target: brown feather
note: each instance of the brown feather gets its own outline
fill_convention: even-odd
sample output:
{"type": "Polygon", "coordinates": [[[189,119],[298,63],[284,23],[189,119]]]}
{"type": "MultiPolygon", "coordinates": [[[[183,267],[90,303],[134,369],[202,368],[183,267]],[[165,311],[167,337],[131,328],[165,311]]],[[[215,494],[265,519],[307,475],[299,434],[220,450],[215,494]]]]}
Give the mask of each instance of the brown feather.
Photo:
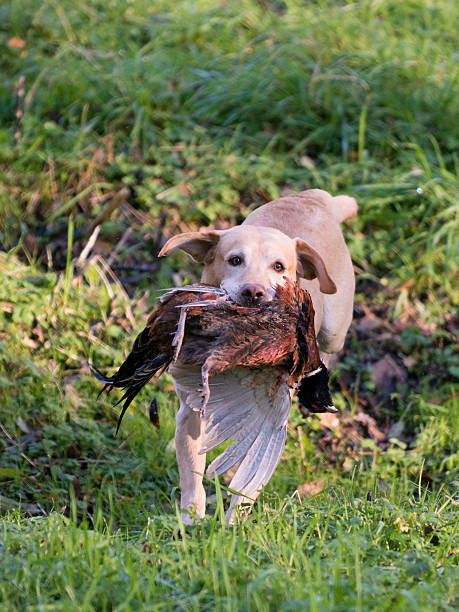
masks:
{"type": "MultiPolygon", "coordinates": [[[[132,351],[114,376],[106,377],[94,368],[93,372],[105,385],[102,391],[109,391],[113,386],[125,388],[125,393],[121,401],[125,400],[119,422],[133,398],[155,373],[164,371],[173,362],[183,365],[202,365],[203,391],[202,411],[209,398],[208,377],[239,366],[259,368],[267,365],[284,367],[290,375],[290,386],[294,387],[309,373],[322,369],[314,329],[314,311],[310,295],[297,284],[287,281],[284,286],[278,286],[272,301],[251,307],[237,305],[220,289],[193,286],[173,290],[166,294],[150,316],[144,329],[135,340],[132,351]],[[181,313],[184,321],[184,329],[177,331],[181,313]]],[[[302,396],[308,398],[309,382],[302,396]]]]}

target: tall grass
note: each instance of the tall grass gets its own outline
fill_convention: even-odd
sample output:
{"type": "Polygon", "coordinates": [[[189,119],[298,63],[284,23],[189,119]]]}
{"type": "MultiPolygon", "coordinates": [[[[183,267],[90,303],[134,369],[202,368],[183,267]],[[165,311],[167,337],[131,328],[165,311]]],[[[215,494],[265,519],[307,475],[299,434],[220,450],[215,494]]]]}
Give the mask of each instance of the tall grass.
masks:
{"type": "MultiPolygon", "coordinates": [[[[459,6],[454,2],[363,2],[339,5],[335,2],[267,4],[252,2],[215,4],[205,2],[183,3],[108,3],[100,10],[85,2],[76,9],[68,1],[44,4],[31,0],[2,8],[3,73],[0,94],[5,184],[0,196],[9,226],[2,240],[9,247],[30,228],[45,242],[64,214],[81,209],[90,198],[95,215],[100,199],[121,181],[131,186],[133,202],[151,213],[157,221],[166,203],[175,206],[183,222],[207,224],[223,218],[239,220],[249,204],[278,196],[283,185],[298,189],[313,186],[354,193],[362,205],[362,228],[384,246],[361,254],[370,264],[407,273],[403,281],[415,277],[417,294],[440,289],[443,300],[454,291],[458,254],[457,185],[458,104],[455,23],[459,6]],[[15,121],[14,87],[20,74],[26,77],[25,109],[18,146],[12,146],[11,127],[15,121]],[[24,47],[7,45],[13,35],[23,41],[24,47]],[[402,242],[409,247],[403,258],[396,250],[402,242]]],[[[76,227],[86,220],[77,214],[76,227]]]]}

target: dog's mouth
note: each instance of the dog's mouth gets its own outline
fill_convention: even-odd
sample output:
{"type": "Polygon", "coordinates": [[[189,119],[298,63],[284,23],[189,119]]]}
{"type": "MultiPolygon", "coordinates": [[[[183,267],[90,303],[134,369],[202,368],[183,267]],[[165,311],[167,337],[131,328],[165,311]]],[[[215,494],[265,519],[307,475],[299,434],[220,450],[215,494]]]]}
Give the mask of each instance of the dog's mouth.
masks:
{"type": "Polygon", "coordinates": [[[261,285],[257,284],[246,284],[237,289],[226,289],[231,300],[240,306],[251,307],[255,307],[260,306],[269,302],[274,298],[275,292],[274,288],[267,289],[261,285]]]}
{"type": "Polygon", "coordinates": [[[255,297],[254,298],[248,297],[242,297],[240,296],[236,301],[237,304],[241,306],[251,307],[255,307],[260,306],[267,303],[267,302],[271,301],[270,299],[255,297]]]}

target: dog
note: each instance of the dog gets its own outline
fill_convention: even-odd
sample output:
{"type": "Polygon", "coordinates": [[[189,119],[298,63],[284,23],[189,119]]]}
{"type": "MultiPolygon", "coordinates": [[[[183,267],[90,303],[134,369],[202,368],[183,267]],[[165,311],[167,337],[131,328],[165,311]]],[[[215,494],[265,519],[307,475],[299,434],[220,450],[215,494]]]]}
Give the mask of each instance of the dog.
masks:
{"type": "MultiPolygon", "coordinates": [[[[312,189],[277,199],[259,207],[249,214],[242,224],[226,230],[208,230],[183,233],[170,238],[161,249],[159,256],[166,256],[178,250],[182,250],[204,266],[201,282],[226,289],[230,297],[238,304],[254,306],[273,299],[276,285],[285,283],[285,277],[292,281],[299,280],[301,286],[310,293],[315,313],[315,330],[323,363],[328,367],[331,357],[341,350],[352,319],[355,284],[353,265],[340,228],[340,223],[355,216],[359,208],[354,198],[345,195],[331,196],[327,191],[312,189]]],[[[195,516],[201,518],[205,516],[206,495],[203,485],[206,457],[201,448],[204,432],[199,413],[190,409],[181,379],[187,378],[182,368],[172,368],[171,372],[180,403],[176,419],[175,445],[180,479],[182,516],[184,524],[192,524],[195,516]]],[[[234,516],[232,512],[226,519],[231,523],[234,516]]]]}

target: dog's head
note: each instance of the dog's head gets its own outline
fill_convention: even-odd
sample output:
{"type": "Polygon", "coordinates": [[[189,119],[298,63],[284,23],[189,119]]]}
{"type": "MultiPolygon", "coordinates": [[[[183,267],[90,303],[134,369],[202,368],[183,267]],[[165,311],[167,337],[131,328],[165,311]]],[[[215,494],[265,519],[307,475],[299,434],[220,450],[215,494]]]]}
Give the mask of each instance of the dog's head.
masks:
{"type": "Polygon", "coordinates": [[[299,277],[310,279],[318,278],[321,292],[331,294],[336,292],[336,286],[327,271],[323,260],[317,252],[305,242],[298,238],[292,239],[282,232],[272,228],[248,225],[241,225],[223,231],[213,230],[184,233],[169,239],[161,250],[158,256],[164,256],[180,249],[192,256],[197,261],[204,264],[202,282],[224,288],[235,302],[244,305],[254,305],[273,299],[276,285],[285,283],[285,278],[295,281],[299,277]]]}

